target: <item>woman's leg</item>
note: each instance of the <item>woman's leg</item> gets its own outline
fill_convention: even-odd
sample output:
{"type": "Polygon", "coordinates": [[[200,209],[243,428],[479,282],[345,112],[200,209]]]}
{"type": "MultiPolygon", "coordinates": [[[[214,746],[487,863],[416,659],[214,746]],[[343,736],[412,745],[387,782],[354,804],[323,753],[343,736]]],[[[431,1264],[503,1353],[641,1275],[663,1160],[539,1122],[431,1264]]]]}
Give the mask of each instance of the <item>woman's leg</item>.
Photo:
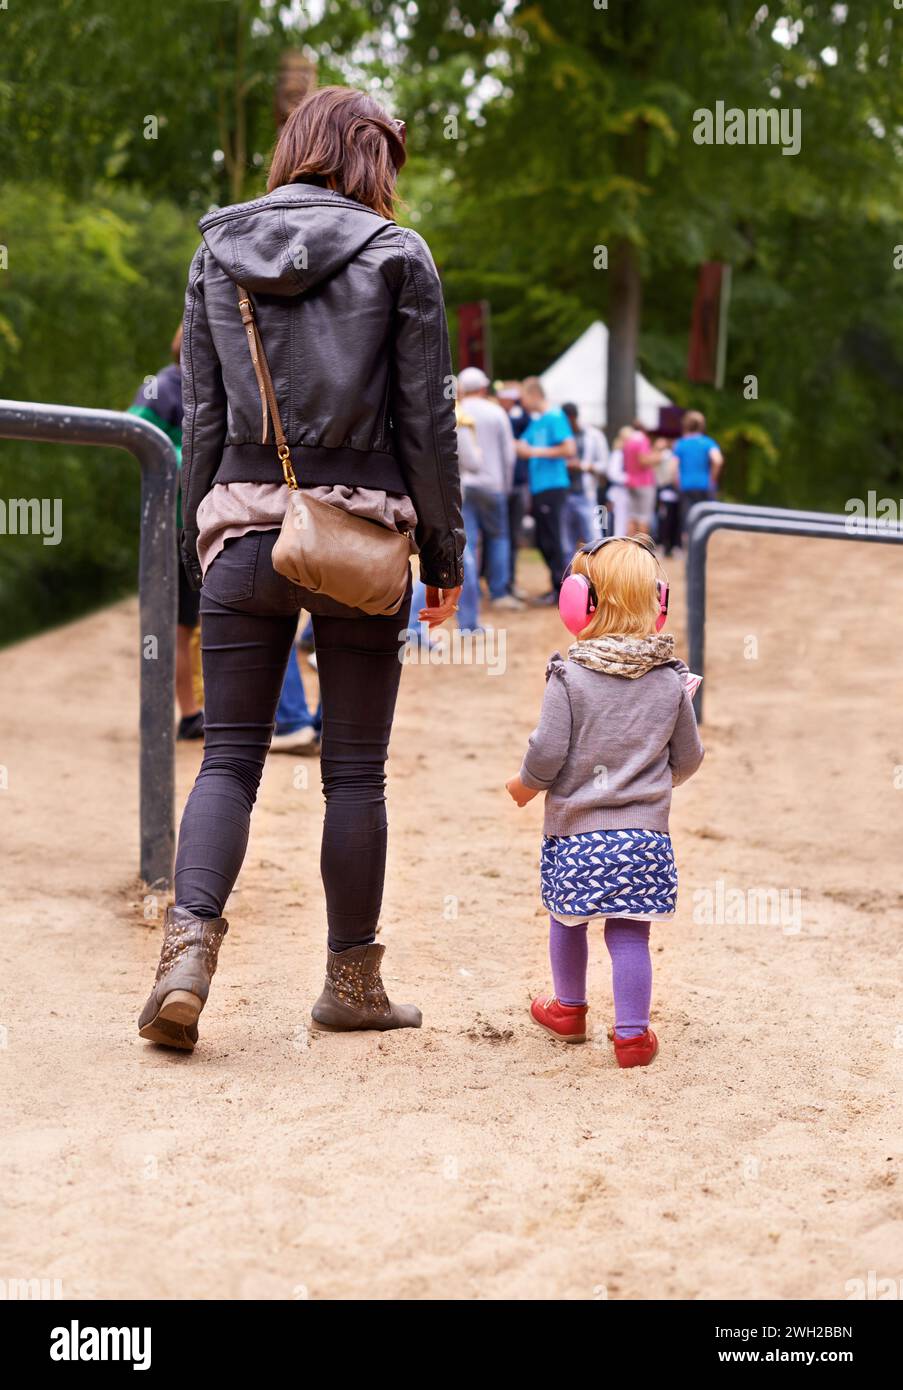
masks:
{"type": "Polygon", "coordinates": [[[585,1006],[587,1002],[586,993],[586,982],[588,958],[588,922],[565,926],[550,914],[549,950],[555,996],[562,1004],[569,1006],[585,1006]]]}
{"type": "Polygon", "coordinates": [[[605,942],[611,957],[615,1018],[615,1033],[618,1038],[640,1037],[648,1029],[652,984],[652,966],[649,948],[650,922],[627,919],[608,919],[605,926],[605,942]]]}
{"type": "Polygon", "coordinates": [[[243,861],[247,845],[250,817],[272,735],[275,713],[297,624],[297,613],[268,617],[222,604],[205,591],[201,603],[202,647],[205,691],[205,746],[202,764],[182,817],[175,873],[176,903],[201,918],[220,918],[243,861]]]}
{"type": "Polygon", "coordinates": [[[201,628],[207,714],[203,763],[182,817],[176,865],[176,902],[166,910],[163,944],[153,988],[138,1020],[140,1034],[152,1042],[191,1051],[198,1040],[198,1018],[205,1005],[228,924],[221,915],[245,856],[250,816],[272,732],[274,714],[297,621],[298,597],[272,570],[256,563],[265,541],[258,532],[230,541],[207,574],[201,596],[201,628]]]}
{"type": "Polygon", "coordinates": [[[321,855],[321,871],[326,895],[329,949],[335,953],[374,942],[382,899],[387,838],[385,791],[385,764],[402,666],[400,633],[408,626],[408,599],[396,616],[343,618],[313,616],[323,714],[321,768],[326,805],[321,855]]]}

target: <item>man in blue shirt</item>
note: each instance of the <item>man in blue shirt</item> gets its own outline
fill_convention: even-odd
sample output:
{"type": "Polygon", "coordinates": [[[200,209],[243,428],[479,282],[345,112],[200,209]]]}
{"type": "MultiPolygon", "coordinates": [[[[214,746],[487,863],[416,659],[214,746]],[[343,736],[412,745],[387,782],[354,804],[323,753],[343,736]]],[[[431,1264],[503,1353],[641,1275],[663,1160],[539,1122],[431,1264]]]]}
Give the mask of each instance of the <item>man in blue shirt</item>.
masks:
{"type": "Polygon", "coordinates": [[[535,523],[537,544],[549,570],[552,588],[544,601],[556,603],[568,557],[563,554],[562,531],[563,514],[569,490],[568,459],[576,458],[576,443],[571,425],[563,411],[549,406],[539,379],[531,376],[523,381],[521,395],[522,403],[531,419],[516,445],[518,455],[528,461],[531,508],[535,523]]]}
{"type": "Polygon", "coordinates": [[[674,444],[673,451],[678,461],[681,502],[681,530],[685,533],[687,512],[695,503],[706,500],[712,496],[724,463],[723,456],[716,441],[705,433],[706,422],[703,413],[696,411],[687,411],[682,420],[683,437],[674,444]]]}

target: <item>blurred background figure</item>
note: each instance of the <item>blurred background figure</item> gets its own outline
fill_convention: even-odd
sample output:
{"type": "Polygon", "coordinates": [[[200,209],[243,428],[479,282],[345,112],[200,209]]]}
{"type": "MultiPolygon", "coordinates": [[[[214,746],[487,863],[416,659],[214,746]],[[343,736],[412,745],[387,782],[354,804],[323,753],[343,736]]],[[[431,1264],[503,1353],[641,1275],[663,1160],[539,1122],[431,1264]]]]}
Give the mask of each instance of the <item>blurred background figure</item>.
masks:
{"type": "Polygon", "coordinates": [[[500,384],[497,394],[498,401],[507,414],[512,432],[516,440],[521,436],[529,423],[529,415],[522,405],[521,398],[521,383],[517,381],[507,381],[500,384]]]}
{"type": "Polygon", "coordinates": [[[654,522],[656,491],[656,467],[660,459],[641,422],[637,420],[633,425],[622,447],[628,493],[628,535],[651,534],[654,522]]]}
{"type": "Polygon", "coordinates": [[[458,411],[459,461],[463,491],[463,512],[467,544],[465,555],[464,584],[460,600],[459,623],[463,630],[479,629],[480,574],[486,572],[490,609],[515,610],[525,606],[510,593],[511,559],[508,500],[514,477],[515,441],[504,409],[496,402],[488,399],[489,377],[478,367],[466,367],[458,376],[458,411]]]}
{"type": "MultiPolygon", "coordinates": [[[[475,419],[469,408],[461,399],[459,380],[455,415],[458,461],[464,495],[470,479],[478,481],[482,474],[482,458],[477,436],[475,419]]],[[[463,558],[464,580],[457,616],[458,626],[463,631],[484,631],[479,619],[480,577],[476,547],[468,536],[463,558]]],[[[431,634],[428,624],[417,620],[417,613],[427,605],[426,585],[414,574],[409,623],[405,631],[405,640],[409,645],[430,648],[436,646],[439,639],[431,634]]]]}
{"type": "Polygon", "coordinates": [[[656,519],[657,523],[656,540],[663,549],[666,557],[670,557],[680,544],[680,499],[678,465],[676,457],[668,441],[663,438],[656,440],[656,449],[659,453],[659,461],[656,471],[658,489],[656,519]]]}
{"type": "Polygon", "coordinates": [[[527,460],[532,513],[536,529],[536,542],[549,571],[551,589],[539,601],[550,604],[556,603],[564,569],[562,526],[564,509],[570,486],[567,461],[576,457],[576,446],[570,422],[562,409],[549,406],[541,381],[535,376],[524,379],[520,401],[531,419],[516,444],[518,456],[527,460]]]}
{"type": "MultiPolygon", "coordinates": [[[[527,460],[516,456],[513,475],[508,497],[510,557],[509,592],[519,599],[526,599],[526,593],[517,583],[516,571],[518,550],[521,542],[525,519],[529,513],[530,498],[527,460]]],[[[501,383],[496,398],[506,412],[514,440],[518,440],[529,424],[529,416],[521,403],[521,384],[515,380],[501,383]]]]}
{"type": "Polygon", "coordinates": [[[270,746],[270,752],[293,754],[303,756],[314,756],[319,752],[322,717],[320,705],[313,714],[307,700],[299,663],[299,648],[297,640],[291,649],[276,714],[274,734],[270,746]]]}
{"type": "MultiPolygon", "coordinates": [[[[199,595],[189,583],[180,553],[178,563],[178,595],[176,649],[176,698],[180,716],[176,738],[183,740],[201,740],[204,734],[203,707],[203,688],[200,667],[199,632],[199,595]]],[[[154,376],[147,378],[135,397],[129,411],[150,422],[167,434],[174,444],[180,470],[182,461],[182,430],[183,412],[180,358],[183,328],[180,324],[171,344],[173,361],[165,366],[154,376]]],[[[177,537],[182,525],[182,503],[180,489],[177,499],[177,537]]]]}
{"type": "Polygon", "coordinates": [[[690,410],[684,415],[682,423],[683,435],[674,445],[674,453],[678,461],[680,494],[681,532],[686,531],[686,517],[691,507],[697,502],[706,500],[714,495],[724,463],[723,455],[716,441],[705,433],[706,421],[702,412],[690,410]]]}
{"type": "Polygon", "coordinates": [[[628,534],[629,512],[629,495],[626,478],[626,470],[624,456],[624,446],[631,433],[630,428],[625,426],[616,435],[609,457],[607,468],[608,484],[606,500],[610,515],[609,533],[614,536],[623,537],[628,534]]]}
{"type": "MultiPolygon", "coordinates": [[[[470,481],[478,481],[482,470],[481,452],[477,437],[475,420],[458,395],[455,412],[458,457],[462,488],[462,500],[470,481]]],[[[479,621],[479,572],[476,549],[468,535],[463,557],[464,579],[458,613],[458,626],[465,631],[482,631],[479,621]]],[[[412,597],[411,614],[416,614],[426,601],[426,587],[417,579],[412,597]]],[[[418,629],[420,643],[433,644],[427,626],[421,623],[418,629]]]]}
{"type": "Polygon", "coordinates": [[[567,403],[562,408],[571,425],[576,446],[576,457],[567,461],[570,484],[564,508],[562,527],[562,540],[566,562],[575,553],[579,546],[599,538],[602,532],[598,489],[606,483],[609,454],[608,444],[603,432],[591,425],[584,426],[579,419],[577,404],[567,403]]]}

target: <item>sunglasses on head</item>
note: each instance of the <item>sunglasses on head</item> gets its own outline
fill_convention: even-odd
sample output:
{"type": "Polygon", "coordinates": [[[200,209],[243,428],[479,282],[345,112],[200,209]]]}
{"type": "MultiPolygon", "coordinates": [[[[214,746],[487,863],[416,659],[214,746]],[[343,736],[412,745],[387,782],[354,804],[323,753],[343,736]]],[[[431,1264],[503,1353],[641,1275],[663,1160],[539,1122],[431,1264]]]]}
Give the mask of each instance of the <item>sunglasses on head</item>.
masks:
{"type": "MultiPolygon", "coordinates": [[[[388,123],[394,132],[398,137],[403,147],[406,147],[406,122],[400,119],[388,118],[388,123]]],[[[371,120],[376,121],[380,119],[375,116],[369,116],[362,113],[353,113],[359,120],[371,120]]]]}

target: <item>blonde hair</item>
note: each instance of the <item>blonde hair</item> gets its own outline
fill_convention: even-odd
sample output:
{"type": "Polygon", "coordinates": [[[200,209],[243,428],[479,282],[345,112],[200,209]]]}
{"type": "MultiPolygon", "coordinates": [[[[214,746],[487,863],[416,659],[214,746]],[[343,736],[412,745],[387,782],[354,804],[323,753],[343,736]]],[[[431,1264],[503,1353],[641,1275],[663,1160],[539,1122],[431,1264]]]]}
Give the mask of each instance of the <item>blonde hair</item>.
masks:
{"type": "Polygon", "coordinates": [[[645,546],[653,544],[648,537],[640,537],[641,544],[626,537],[602,546],[590,555],[579,551],[573,560],[572,573],[584,575],[592,585],[597,597],[597,606],[587,625],[579,634],[581,640],[605,636],[645,636],[654,632],[659,609],[656,581],[663,577],[655,554],[645,546]]]}

